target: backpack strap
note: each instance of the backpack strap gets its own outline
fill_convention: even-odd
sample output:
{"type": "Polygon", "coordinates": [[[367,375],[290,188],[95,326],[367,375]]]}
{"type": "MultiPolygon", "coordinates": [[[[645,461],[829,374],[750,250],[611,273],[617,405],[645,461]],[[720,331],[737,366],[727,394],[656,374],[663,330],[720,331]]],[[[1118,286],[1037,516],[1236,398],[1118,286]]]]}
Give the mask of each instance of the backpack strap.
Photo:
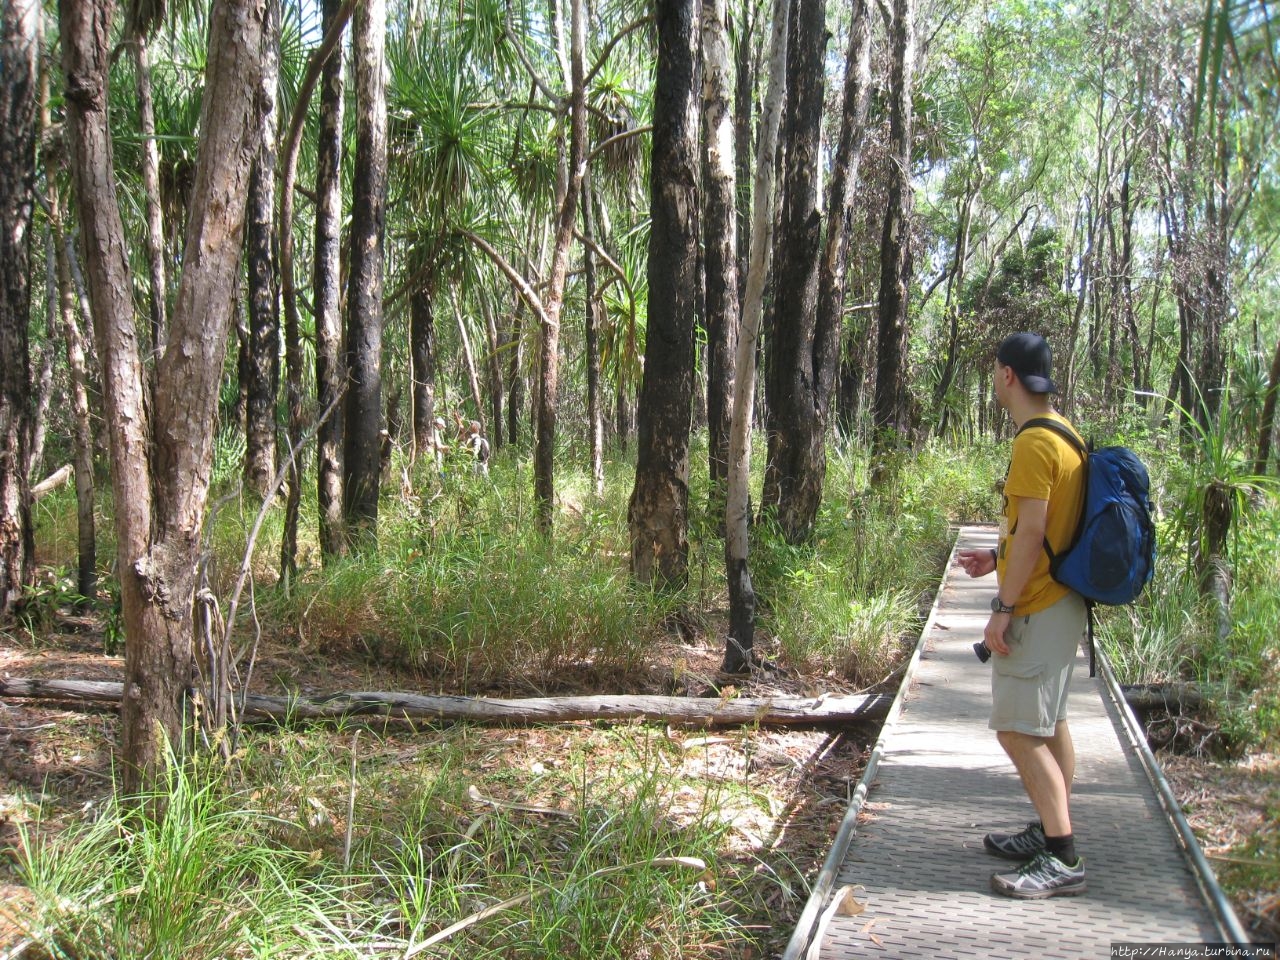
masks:
{"type": "MultiPolygon", "coordinates": [[[[1067,440],[1079,454],[1086,469],[1085,482],[1087,488],[1089,448],[1072,429],[1059,421],[1044,417],[1031,418],[1022,425],[1015,436],[1028,429],[1035,428],[1042,428],[1047,429],[1067,440]]],[[[1044,546],[1052,564],[1057,555],[1051,546],[1046,536],[1044,540],[1044,546]]]]}

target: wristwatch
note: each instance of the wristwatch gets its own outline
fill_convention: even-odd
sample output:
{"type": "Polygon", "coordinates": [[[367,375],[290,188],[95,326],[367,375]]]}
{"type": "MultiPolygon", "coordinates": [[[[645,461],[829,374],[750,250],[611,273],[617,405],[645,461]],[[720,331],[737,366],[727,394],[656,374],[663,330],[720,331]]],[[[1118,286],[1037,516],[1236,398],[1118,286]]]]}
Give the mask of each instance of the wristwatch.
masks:
{"type": "Polygon", "coordinates": [[[1004,604],[998,594],[992,598],[990,606],[993,613],[1005,613],[1012,614],[1014,611],[1014,606],[1004,604]]]}

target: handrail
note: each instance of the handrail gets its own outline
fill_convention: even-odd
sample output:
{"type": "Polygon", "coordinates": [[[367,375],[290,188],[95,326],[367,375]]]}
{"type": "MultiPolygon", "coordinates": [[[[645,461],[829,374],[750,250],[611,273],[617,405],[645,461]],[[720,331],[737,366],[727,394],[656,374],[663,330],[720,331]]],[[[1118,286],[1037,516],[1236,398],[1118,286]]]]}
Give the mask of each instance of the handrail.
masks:
{"type": "Polygon", "coordinates": [[[1138,755],[1144,769],[1179,840],[1179,846],[1187,860],[1203,898],[1213,914],[1220,934],[1226,941],[1239,945],[1251,944],[1252,939],[1231,906],[1182,811],[1181,807],[1149,745],[1144,731],[1124,696],[1101,644],[1096,646],[1096,655],[1107,690],[1122,719],[1126,734],[1138,755]]]}

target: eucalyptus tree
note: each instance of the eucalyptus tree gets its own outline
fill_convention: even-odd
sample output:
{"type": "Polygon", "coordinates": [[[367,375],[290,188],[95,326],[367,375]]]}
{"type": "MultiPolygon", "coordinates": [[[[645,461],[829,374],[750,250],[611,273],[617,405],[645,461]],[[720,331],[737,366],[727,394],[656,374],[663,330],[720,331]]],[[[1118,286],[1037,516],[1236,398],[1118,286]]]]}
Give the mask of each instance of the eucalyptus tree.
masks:
{"type": "Polygon", "coordinates": [[[766,401],[769,410],[768,453],[762,508],[775,508],[779,527],[789,543],[801,543],[810,539],[820,503],[825,469],[824,424],[819,412],[825,401],[819,395],[820,379],[815,356],[819,262],[822,227],[818,179],[820,160],[822,108],[825,94],[824,65],[827,37],[825,0],[795,0],[791,10],[782,137],[781,213],[773,257],[774,293],[770,314],[766,377],[766,401]]]}
{"type": "Polygon", "coordinates": [[[382,363],[384,244],[387,180],[387,119],[385,47],[387,18],[385,0],[362,0],[354,10],[352,39],[357,134],[353,180],[352,215],[344,351],[348,381],[345,408],[343,513],[349,545],[363,544],[376,538],[382,450],[382,363]]]}
{"type": "Polygon", "coordinates": [[[267,108],[263,111],[259,152],[250,178],[246,234],[247,292],[249,321],[247,342],[242,345],[242,389],[245,395],[245,437],[244,478],[246,486],[260,498],[270,495],[276,470],[277,400],[279,389],[280,319],[277,261],[275,251],[275,179],[279,111],[277,107],[281,30],[280,0],[267,0],[268,19],[260,94],[267,108]]]}
{"type": "Polygon", "coordinates": [[[32,424],[28,329],[31,294],[29,279],[32,214],[34,201],[36,112],[38,72],[39,4],[31,0],[8,0],[0,14],[0,143],[0,357],[0,502],[0,618],[9,615],[34,577],[34,537],[29,504],[28,469],[32,424]]]}
{"type": "Polygon", "coordinates": [[[850,221],[859,175],[870,105],[872,56],[870,0],[853,0],[840,115],[839,135],[834,146],[831,172],[825,204],[827,224],[820,260],[813,350],[816,400],[820,429],[825,433],[830,421],[830,411],[836,394],[838,369],[843,330],[849,251],[850,221]]]}
{"type": "Polygon", "coordinates": [[[725,555],[730,604],[730,621],[722,670],[731,674],[743,672],[750,666],[754,642],[756,597],[749,570],[750,472],[751,440],[756,374],[756,353],[761,323],[769,248],[772,244],[774,194],[773,185],[774,159],[780,122],[787,61],[789,0],[775,0],[769,43],[767,89],[762,103],[759,150],[757,154],[752,193],[752,223],[749,259],[740,332],[735,360],[735,386],[730,443],[730,467],[727,486],[725,555]]]}
{"type": "Polygon", "coordinates": [[[892,0],[890,91],[889,191],[880,248],[881,272],[879,300],[874,417],[877,470],[881,469],[885,452],[899,443],[911,426],[907,380],[910,325],[909,302],[914,266],[911,240],[914,193],[912,184],[913,130],[913,89],[917,47],[916,0],[892,0]]]}
{"type": "Polygon", "coordinates": [[[640,582],[682,587],[687,575],[689,437],[694,385],[694,328],[699,305],[698,248],[700,92],[699,63],[701,0],[659,0],[656,7],[658,50],[655,84],[650,206],[651,226],[648,265],[649,302],[644,374],[639,402],[636,477],[628,508],[632,573],[640,582]]]}
{"type": "Polygon", "coordinates": [[[570,30],[569,59],[564,71],[568,89],[568,140],[557,174],[555,232],[539,339],[537,425],[534,461],[534,493],[537,504],[537,523],[544,533],[551,534],[555,505],[554,460],[558,406],[560,320],[568,271],[569,256],[586,161],[587,117],[585,70],[586,19],[585,0],[570,0],[570,30]]]}
{"type": "Polygon", "coordinates": [[[703,85],[703,143],[702,166],[704,189],[703,232],[705,287],[705,324],[707,332],[707,390],[709,475],[712,485],[712,506],[721,503],[728,474],[729,435],[732,413],[734,374],[733,368],[740,317],[738,273],[737,186],[732,105],[732,63],[729,50],[728,0],[704,0],[702,30],[703,85]]]}
{"type": "MultiPolygon", "coordinates": [[[[89,399],[89,364],[85,338],[76,314],[79,307],[86,319],[91,319],[87,299],[80,295],[84,283],[77,284],[72,274],[76,255],[73,242],[66,228],[67,212],[62,190],[65,178],[66,152],[60,150],[56,155],[46,154],[44,176],[48,238],[46,246],[47,269],[53,272],[55,281],[48,296],[55,302],[59,321],[51,342],[60,334],[65,349],[68,377],[77,521],[77,565],[76,590],[82,604],[94,599],[97,589],[97,538],[94,459],[95,451],[89,399]]],[[[40,65],[40,136],[45,139],[53,135],[54,127],[51,101],[52,71],[57,69],[51,57],[43,56],[40,65]]]]}
{"type": "MultiPolygon", "coordinates": [[[[346,378],[342,348],[341,287],[342,164],[344,91],[343,58],[339,45],[324,61],[320,71],[319,110],[316,149],[315,191],[316,199],[312,272],[312,293],[315,333],[315,376],[317,408],[324,412],[339,402],[346,378]]],[[[345,417],[331,415],[318,426],[316,455],[318,531],[322,558],[328,559],[344,553],[346,544],[342,506],[345,417]]],[[[336,30],[341,31],[347,15],[344,0],[322,0],[322,29],[327,38],[336,30]]],[[[281,223],[281,230],[290,229],[289,223],[281,223]]],[[[300,475],[296,486],[300,494],[300,475]]]]}
{"type": "Polygon", "coordinates": [[[185,693],[193,682],[193,610],[199,543],[209,482],[214,418],[240,259],[248,180],[258,145],[260,79],[266,17],[265,0],[215,0],[210,15],[199,156],[192,189],[183,264],[167,350],[158,362],[153,409],[145,403],[124,231],[118,204],[106,96],[114,3],[61,0],[60,17],[71,162],[97,340],[111,456],[118,571],[126,639],[125,696],[122,711],[123,787],[130,795],[152,786],[161,770],[167,745],[183,746],[189,716],[185,693]]]}

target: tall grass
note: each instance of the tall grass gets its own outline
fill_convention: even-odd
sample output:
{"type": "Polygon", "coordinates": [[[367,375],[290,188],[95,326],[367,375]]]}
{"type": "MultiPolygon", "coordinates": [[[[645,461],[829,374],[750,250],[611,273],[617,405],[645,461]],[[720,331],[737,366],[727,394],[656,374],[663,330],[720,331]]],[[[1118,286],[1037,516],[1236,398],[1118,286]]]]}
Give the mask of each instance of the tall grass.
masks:
{"type": "Polygon", "coordinates": [[[714,957],[753,949],[750,929],[778,881],[749,861],[726,858],[725,785],[683,770],[679,746],[657,731],[634,731],[623,738],[601,730],[570,753],[531,767],[503,767],[490,763],[496,738],[468,744],[466,732],[438,737],[406,752],[403,744],[363,741],[354,777],[334,736],[303,731],[283,739],[246,738],[240,790],[223,769],[172,766],[163,790],[151,800],[167,814],[151,819],[142,807],[107,802],[96,818],[55,832],[46,824],[22,828],[15,857],[18,876],[34,893],[35,906],[19,917],[24,935],[50,957],[215,960],[258,957],[413,955],[430,936],[440,938],[430,956],[550,958],[714,957]],[[500,906],[490,918],[475,915],[500,906]]]}

